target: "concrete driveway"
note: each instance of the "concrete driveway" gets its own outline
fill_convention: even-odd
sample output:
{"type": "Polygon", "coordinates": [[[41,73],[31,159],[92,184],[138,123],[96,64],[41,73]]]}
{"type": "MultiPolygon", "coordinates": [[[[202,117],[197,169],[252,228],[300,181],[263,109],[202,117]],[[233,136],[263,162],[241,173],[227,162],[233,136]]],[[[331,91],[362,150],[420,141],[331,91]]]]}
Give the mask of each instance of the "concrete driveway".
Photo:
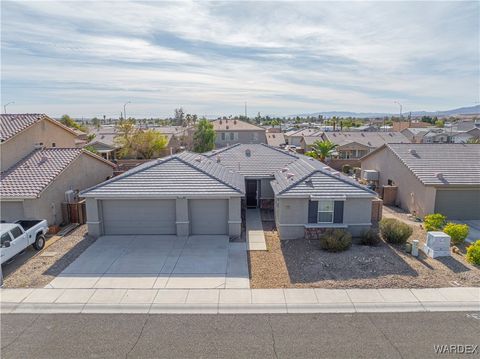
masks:
{"type": "Polygon", "coordinates": [[[249,288],[249,277],[246,248],[246,243],[230,243],[227,236],[191,236],[187,238],[166,235],[154,236],[140,235],[136,236],[105,236],[100,238],[84,252],[46,287],[61,288],[135,288],[140,289],[157,288],[249,288]]]}

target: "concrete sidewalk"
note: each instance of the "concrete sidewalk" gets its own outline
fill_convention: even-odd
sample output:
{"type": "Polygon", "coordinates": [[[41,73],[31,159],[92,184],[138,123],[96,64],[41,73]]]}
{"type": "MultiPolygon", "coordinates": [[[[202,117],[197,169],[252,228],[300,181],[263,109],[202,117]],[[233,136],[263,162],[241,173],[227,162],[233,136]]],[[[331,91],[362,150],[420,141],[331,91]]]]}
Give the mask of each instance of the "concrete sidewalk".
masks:
{"type": "Polygon", "coordinates": [[[480,288],[465,287],[452,287],[450,288],[420,289],[312,289],[198,289],[50,289],[46,288],[26,289],[1,289],[1,313],[181,313],[214,314],[231,313],[337,313],[374,312],[417,312],[440,311],[480,311],[480,288]]]}
{"type": "Polygon", "coordinates": [[[246,214],[246,228],[247,250],[267,250],[266,244],[261,218],[260,209],[247,209],[246,214]]]}

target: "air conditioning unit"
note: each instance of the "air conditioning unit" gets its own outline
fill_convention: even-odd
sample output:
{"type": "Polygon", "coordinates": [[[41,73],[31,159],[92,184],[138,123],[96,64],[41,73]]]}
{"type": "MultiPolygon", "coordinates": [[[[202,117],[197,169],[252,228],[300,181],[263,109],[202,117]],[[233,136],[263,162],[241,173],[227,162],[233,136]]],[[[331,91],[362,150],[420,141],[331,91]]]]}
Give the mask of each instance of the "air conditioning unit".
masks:
{"type": "Polygon", "coordinates": [[[363,173],[363,178],[364,180],[373,181],[378,181],[379,179],[379,172],[375,170],[364,170],[363,173]]]}
{"type": "Polygon", "coordinates": [[[78,199],[77,192],[73,190],[67,190],[65,193],[65,202],[68,203],[73,203],[77,202],[78,199]]]}

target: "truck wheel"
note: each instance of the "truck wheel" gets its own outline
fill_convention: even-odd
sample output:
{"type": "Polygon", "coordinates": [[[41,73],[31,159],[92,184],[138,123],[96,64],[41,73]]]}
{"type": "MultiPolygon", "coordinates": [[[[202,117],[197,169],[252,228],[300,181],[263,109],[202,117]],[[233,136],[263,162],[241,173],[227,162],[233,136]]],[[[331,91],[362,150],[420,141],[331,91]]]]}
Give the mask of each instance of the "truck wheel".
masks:
{"type": "Polygon", "coordinates": [[[40,250],[44,248],[45,244],[45,237],[42,235],[38,235],[36,238],[35,243],[34,241],[33,246],[36,250],[40,250]]]}

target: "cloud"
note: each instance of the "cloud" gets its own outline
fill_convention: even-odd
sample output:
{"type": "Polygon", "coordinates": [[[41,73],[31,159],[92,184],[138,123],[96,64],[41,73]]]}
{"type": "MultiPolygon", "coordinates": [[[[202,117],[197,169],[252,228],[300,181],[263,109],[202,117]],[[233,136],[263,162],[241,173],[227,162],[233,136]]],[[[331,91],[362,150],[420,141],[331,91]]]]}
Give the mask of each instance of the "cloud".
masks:
{"type": "Polygon", "coordinates": [[[244,100],[248,102],[252,113],[286,114],[321,110],[396,111],[395,100],[401,101],[407,110],[435,110],[469,105],[479,101],[479,34],[479,4],[475,2],[405,2],[374,3],[362,2],[132,2],[19,2],[3,1],[2,9],[2,99],[16,102],[10,109],[20,112],[46,112],[56,116],[66,112],[76,116],[117,116],[124,101],[132,101],[129,113],[138,116],[169,116],[175,107],[184,106],[187,111],[202,114],[242,114],[244,100]]]}

